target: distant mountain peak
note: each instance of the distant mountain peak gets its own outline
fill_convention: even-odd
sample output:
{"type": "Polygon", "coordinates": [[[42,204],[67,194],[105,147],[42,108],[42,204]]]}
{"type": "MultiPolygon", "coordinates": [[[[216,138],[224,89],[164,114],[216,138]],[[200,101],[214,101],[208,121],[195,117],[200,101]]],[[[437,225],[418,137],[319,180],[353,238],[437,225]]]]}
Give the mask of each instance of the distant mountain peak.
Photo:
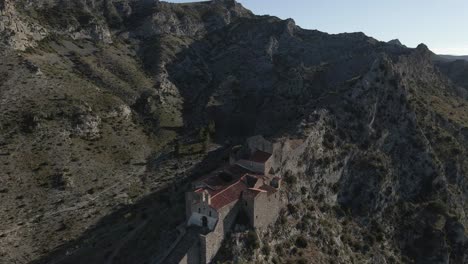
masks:
{"type": "Polygon", "coordinates": [[[394,39],[389,41],[386,43],[399,46],[403,47],[407,47],[401,43],[399,39],[394,39]]]}
{"type": "Polygon", "coordinates": [[[429,50],[428,46],[423,43],[422,43],[418,45],[417,48],[419,50],[429,50]]]}

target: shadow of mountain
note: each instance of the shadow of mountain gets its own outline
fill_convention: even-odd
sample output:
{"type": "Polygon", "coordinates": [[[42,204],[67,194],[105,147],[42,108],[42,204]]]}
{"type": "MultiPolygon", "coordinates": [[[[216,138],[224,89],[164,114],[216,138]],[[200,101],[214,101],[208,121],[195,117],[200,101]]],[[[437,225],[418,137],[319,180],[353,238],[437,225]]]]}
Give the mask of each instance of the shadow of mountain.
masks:
{"type": "MultiPolygon", "coordinates": [[[[188,129],[204,126],[211,121],[215,121],[219,141],[236,139],[240,142],[252,135],[261,134],[267,137],[277,135],[295,128],[314,110],[322,108],[331,108],[341,100],[338,90],[342,88],[349,88],[349,81],[368,72],[373,62],[384,52],[392,57],[409,51],[405,49],[391,46],[374,40],[361,33],[339,34],[333,35],[313,30],[305,30],[295,26],[291,20],[283,20],[267,16],[251,18],[240,18],[227,25],[221,30],[215,30],[196,40],[175,55],[175,59],[166,65],[170,81],[175,84],[184,102],[184,123],[188,129]]],[[[163,49],[170,49],[170,43],[159,43],[163,49]]]]}
{"type": "Polygon", "coordinates": [[[178,234],[177,227],[185,222],[185,193],[190,187],[190,183],[195,179],[215,169],[228,158],[229,148],[220,148],[207,154],[204,160],[182,178],[176,179],[168,186],[138,200],[135,204],[122,206],[115,211],[99,220],[97,224],[84,232],[80,237],[61,246],[45,256],[30,263],[37,264],[65,264],[88,263],[153,263],[175,240],[178,234]]]}

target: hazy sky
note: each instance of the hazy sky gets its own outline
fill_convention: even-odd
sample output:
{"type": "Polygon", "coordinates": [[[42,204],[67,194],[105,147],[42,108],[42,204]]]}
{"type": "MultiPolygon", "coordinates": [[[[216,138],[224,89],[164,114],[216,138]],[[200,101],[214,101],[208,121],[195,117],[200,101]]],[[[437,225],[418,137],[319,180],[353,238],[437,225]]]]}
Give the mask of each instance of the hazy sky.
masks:
{"type": "MultiPolygon", "coordinates": [[[[353,32],[360,31],[379,40],[386,41],[397,38],[404,44],[410,47],[414,47],[421,43],[425,43],[432,51],[441,54],[468,55],[468,0],[237,0],[256,14],[267,14],[277,16],[281,18],[293,18],[300,27],[308,29],[316,29],[330,33],[353,32]]],[[[170,0],[167,2],[194,2],[182,0],[170,0]]]]}

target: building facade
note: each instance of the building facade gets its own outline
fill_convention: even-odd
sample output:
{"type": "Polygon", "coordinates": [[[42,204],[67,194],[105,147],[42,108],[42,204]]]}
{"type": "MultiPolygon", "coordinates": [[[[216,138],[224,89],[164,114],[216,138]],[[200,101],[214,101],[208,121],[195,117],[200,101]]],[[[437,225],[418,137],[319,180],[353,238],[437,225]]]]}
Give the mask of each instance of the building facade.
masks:
{"type": "MultiPolygon", "coordinates": [[[[200,254],[198,259],[200,263],[210,263],[220,248],[226,234],[230,232],[235,225],[246,225],[251,228],[260,229],[266,228],[276,220],[281,206],[279,191],[281,187],[281,178],[271,174],[272,154],[267,152],[272,144],[260,137],[256,137],[248,142],[244,157],[235,160],[231,158],[229,166],[218,170],[193,183],[193,191],[186,194],[186,208],[187,226],[201,228],[202,232],[200,233],[198,247],[200,254]],[[242,223],[238,220],[241,214],[247,221],[242,223]]],[[[187,255],[182,263],[191,263],[187,255]]]]}

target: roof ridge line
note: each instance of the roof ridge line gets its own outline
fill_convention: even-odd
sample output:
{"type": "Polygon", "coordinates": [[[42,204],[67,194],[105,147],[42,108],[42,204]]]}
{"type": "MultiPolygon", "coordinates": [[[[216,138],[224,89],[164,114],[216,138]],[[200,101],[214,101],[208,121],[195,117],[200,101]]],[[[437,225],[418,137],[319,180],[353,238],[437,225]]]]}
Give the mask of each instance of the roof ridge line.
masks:
{"type": "Polygon", "coordinates": [[[244,175],[241,177],[235,182],[228,186],[218,193],[211,197],[211,199],[212,199],[221,194],[228,189],[234,185],[242,181],[240,180],[246,175],[244,175]]]}

